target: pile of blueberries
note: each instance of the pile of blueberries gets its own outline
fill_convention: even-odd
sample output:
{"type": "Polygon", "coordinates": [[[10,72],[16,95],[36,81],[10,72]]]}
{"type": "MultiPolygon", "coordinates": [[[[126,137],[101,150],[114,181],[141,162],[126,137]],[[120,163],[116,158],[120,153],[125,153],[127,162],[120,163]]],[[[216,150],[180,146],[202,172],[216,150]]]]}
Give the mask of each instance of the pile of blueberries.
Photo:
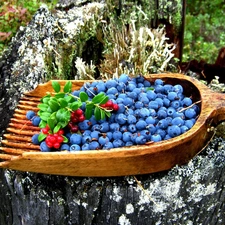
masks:
{"type": "MultiPolygon", "coordinates": [[[[142,145],[148,142],[157,142],[170,139],[180,135],[186,132],[193,127],[200,112],[200,108],[192,100],[191,96],[184,96],[183,87],[179,84],[173,85],[164,83],[162,79],[156,79],[152,84],[144,77],[139,75],[133,78],[123,73],[119,78],[112,79],[105,81],[96,81],[92,83],[85,83],[80,89],[73,92],[73,95],[79,96],[80,91],[85,91],[91,99],[100,92],[105,93],[113,103],[118,105],[118,110],[111,113],[111,117],[97,121],[93,115],[89,120],[84,119],[83,121],[78,123],[79,131],[73,133],[66,129],[64,134],[70,142],[64,143],[57,149],[51,149],[47,147],[45,141],[37,143],[37,137],[32,139],[35,144],[39,144],[42,151],[64,150],[73,151],[95,150],[117,148],[125,146],[142,145]]],[[[85,112],[85,104],[80,108],[85,112]]]]}

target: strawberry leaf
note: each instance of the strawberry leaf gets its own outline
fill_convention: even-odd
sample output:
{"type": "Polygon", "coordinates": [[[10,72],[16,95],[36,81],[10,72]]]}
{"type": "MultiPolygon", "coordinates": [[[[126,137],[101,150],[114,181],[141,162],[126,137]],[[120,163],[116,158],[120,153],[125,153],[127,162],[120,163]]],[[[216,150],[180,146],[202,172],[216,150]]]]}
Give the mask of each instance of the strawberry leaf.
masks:
{"type": "Polygon", "coordinates": [[[71,81],[67,81],[67,82],[64,87],[63,91],[66,93],[70,93],[71,91],[72,86],[72,82],[71,81]]]}
{"type": "Polygon", "coordinates": [[[79,101],[77,101],[72,103],[71,102],[70,107],[73,111],[76,110],[82,106],[82,103],[79,101]]]}
{"type": "Polygon", "coordinates": [[[101,113],[99,108],[97,107],[95,107],[94,112],[95,119],[97,120],[97,121],[101,119],[101,113]]]}
{"type": "Polygon", "coordinates": [[[64,108],[68,106],[68,102],[63,98],[59,98],[61,99],[58,99],[58,101],[60,105],[61,108],[64,108]]]}
{"type": "Polygon", "coordinates": [[[39,103],[37,107],[41,110],[44,111],[47,111],[48,107],[48,105],[43,103],[40,103],[40,105],[39,103]]]}
{"type": "Polygon", "coordinates": [[[88,100],[88,96],[86,92],[80,92],[79,96],[81,101],[82,102],[86,102],[88,100]]]}
{"type": "Polygon", "coordinates": [[[63,108],[59,109],[56,113],[56,117],[57,121],[66,122],[68,122],[70,120],[70,116],[71,116],[69,111],[63,108]]]}
{"type": "Polygon", "coordinates": [[[59,83],[56,81],[52,81],[52,86],[55,92],[58,93],[59,92],[61,88],[59,83]]]}
{"type": "Polygon", "coordinates": [[[41,132],[38,137],[38,141],[40,142],[44,140],[47,136],[47,134],[44,134],[41,132]]]}
{"type": "Polygon", "coordinates": [[[95,104],[99,103],[104,100],[105,96],[106,95],[102,92],[101,92],[95,96],[92,100],[93,103],[95,104]]]}

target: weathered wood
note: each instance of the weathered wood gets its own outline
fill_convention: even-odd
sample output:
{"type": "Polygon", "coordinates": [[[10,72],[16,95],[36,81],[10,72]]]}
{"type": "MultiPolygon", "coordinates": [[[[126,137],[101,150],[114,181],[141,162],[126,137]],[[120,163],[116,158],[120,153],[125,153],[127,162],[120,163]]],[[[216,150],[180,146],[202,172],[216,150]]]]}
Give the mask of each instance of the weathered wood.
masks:
{"type": "MultiPolygon", "coordinates": [[[[3,138],[2,143],[6,146],[15,147],[25,151],[20,156],[12,158],[11,160],[1,164],[0,166],[10,169],[51,174],[71,176],[119,176],[145,174],[167,170],[176,165],[181,165],[188,162],[194,156],[204,149],[211,139],[214,133],[211,127],[216,125],[225,119],[225,95],[211,91],[208,87],[193,78],[190,78],[181,74],[158,74],[146,76],[150,82],[154,82],[155,79],[160,78],[169,84],[181,84],[184,88],[184,92],[186,96],[192,96],[192,101],[200,106],[201,112],[194,127],[189,131],[175,138],[169,140],[156,143],[148,143],[145,145],[125,147],[108,150],[96,150],[72,153],[66,151],[50,153],[36,152],[26,152],[26,150],[39,149],[39,146],[31,144],[31,137],[35,131],[38,133],[40,129],[30,125],[15,123],[10,123],[9,126],[13,128],[5,140],[3,138]],[[20,131],[25,132],[27,129],[31,135],[29,139],[18,141],[14,142],[15,131],[17,136],[21,136],[20,131]],[[19,128],[18,132],[15,128],[19,128]]],[[[24,95],[39,98],[43,97],[46,92],[53,92],[51,81],[39,86],[34,90],[24,95]]],[[[78,90],[86,81],[72,81],[73,90],[78,90]]],[[[60,85],[64,85],[67,81],[59,81],[60,85]]],[[[32,105],[32,109],[36,107],[32,104],[28,104],[28,111],[30,109],[29,105],[32,105]]],[[[22,102],[25,109],[26,109],[26,103],[22,102]]],[[[27,110],[21,112],[25,114],[27,110]]]]}

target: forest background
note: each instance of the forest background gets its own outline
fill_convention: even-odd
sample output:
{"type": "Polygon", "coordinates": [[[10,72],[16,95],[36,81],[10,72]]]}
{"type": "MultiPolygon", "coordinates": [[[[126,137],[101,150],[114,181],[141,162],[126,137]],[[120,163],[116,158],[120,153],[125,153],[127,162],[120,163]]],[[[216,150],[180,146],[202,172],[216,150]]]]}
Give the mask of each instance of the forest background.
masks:
{"type": "MultiPolygon", "coordinates": [[[[185,62],[194,59],[200,60],[203,59],[209,63],[214,63],[218,54],[218,52],[221,47],[225,47],[225,7],[224,0],[186,0],[186,12],[185,23],[184,40],[182,61],[185,62]]],[[[14,0],[6,1],[0,0],[0,55],[4,52],[11,40],[11,39],[16,33],[20,26],[25,26],[31,19],[42,3],[48,4],[49,9],[53,9],[58,0],[29,0],[25,1],[21,0],[14,0]]]]}

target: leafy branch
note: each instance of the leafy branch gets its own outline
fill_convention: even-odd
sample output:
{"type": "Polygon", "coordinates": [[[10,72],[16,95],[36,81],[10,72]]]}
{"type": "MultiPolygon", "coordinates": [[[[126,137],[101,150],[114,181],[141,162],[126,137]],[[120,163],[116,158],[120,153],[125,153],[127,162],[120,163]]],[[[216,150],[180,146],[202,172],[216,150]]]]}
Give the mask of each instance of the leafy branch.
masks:
{"type": "Polygon", "coordinates": [[[101,107],[101,104],[105,104],[108,100],[108,96],[107,96],[102,92],[94,96],[93,99],[89,99],[89,98],[86,92],[80,92],[79,97],[72,95],[72,82],[68,80],[62,90],[60,84],[56,81],[52,81],[52,86],[54,90],[54,93],[48,93],[41,99],[41,103],[37,106],[39,109],[38,114],[42,120],[39,125],[41,128],[45,128],[47,124],[48,125],[52,133],[57,133],[61,129],[67,126],[71,118],[71,113],[81,107],[85,103],[86,107],[85,112],[85,118],[89,120],[93,114],[97,120],[105,119],[106,116],[109,117],[111,116],[110,110],[101,107]]]}

